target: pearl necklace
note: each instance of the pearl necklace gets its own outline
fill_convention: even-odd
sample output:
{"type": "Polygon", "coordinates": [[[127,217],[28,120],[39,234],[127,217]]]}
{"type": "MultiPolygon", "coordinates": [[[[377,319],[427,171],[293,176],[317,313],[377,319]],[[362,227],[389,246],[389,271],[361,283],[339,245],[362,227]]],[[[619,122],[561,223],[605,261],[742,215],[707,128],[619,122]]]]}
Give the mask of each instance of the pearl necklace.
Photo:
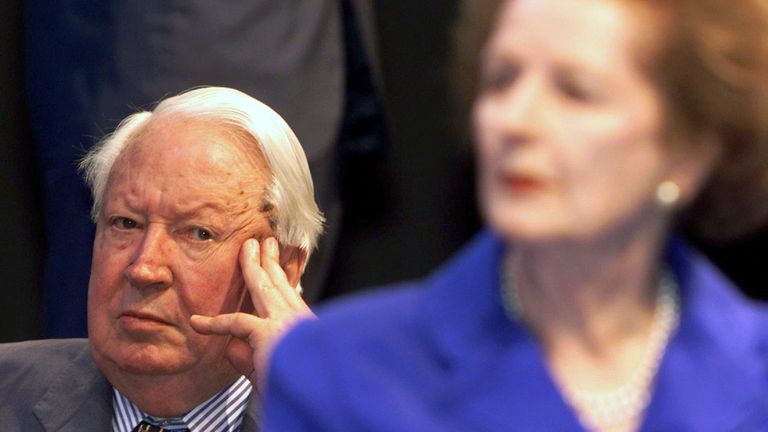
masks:
{"type": "MultiPolygon", "coordinates": [[[[605,431],[614,430],[618,425],[638,424],[651,399],[652,384],[667,345],[679,322],[679,309],[678,288],[671,273],[665,270],[660,277],[658,294],[656,299],[654,316],[644,353],[638,366],[626,382],[617,388],[603,392],[589,392],[563,383],[561,390],[565,399],[577,413],[580,421],[589,431],[605,431]]],[[[509,265],[505,265],[502,274],[502,303],[507,317],[514,321],[523,321],[524,313],[512,272],[509,265]]]]}

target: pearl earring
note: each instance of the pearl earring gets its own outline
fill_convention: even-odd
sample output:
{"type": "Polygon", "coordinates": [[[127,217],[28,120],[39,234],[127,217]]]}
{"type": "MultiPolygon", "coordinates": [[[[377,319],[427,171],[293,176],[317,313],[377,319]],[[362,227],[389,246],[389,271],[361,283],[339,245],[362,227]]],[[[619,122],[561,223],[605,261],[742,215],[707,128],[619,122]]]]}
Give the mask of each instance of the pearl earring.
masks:
{"type": "Polygon", "coordinates": [[[667,207],[671,207],[675,205],[679,199],[680,195],[680,189],[678,185],[674,182],[670,180],[665,180],[659,184],[656,193],[656,198],[659,203],[663,206],[667,207]]]}

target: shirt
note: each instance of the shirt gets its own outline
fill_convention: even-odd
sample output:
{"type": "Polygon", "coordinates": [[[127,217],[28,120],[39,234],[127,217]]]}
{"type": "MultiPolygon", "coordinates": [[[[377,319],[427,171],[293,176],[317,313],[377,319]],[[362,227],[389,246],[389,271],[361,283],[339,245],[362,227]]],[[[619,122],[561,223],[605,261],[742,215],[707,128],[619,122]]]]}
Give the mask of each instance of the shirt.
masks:
{"type": "MultiPolygon", "coordinates": [[[[180,418],[192,432],[238,432],[244,417],[250,395],[253,389],[251,383],[242,375],[238,380],[190,411],[180,418]]],[[[113,387],[113,409],[112,428],[114,432],[129,432],[145,418],[149,418],[156,422],[163,422],[161,418],[152,417],[142,411],[132,402],[113,387]]],[[[179,428],[170,427],[165,429],[172,431],[179,428]]]]}

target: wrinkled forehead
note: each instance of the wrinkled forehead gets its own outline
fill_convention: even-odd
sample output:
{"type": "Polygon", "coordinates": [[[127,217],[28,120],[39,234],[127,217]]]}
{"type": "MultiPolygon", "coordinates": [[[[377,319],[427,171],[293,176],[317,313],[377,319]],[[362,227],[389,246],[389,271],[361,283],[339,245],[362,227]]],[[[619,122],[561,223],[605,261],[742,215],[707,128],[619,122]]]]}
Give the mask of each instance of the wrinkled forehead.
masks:
{"type": "Polygon", "coordinates": [[[164,190],[198,190],[210,193],[236,193],[252,195],[257,190],[262,190],[270,183],[271,173],[264,159],[254,143],[248,140],[244,133],[207,119],[171,118],[154,118],[134,136],[119,155],[111,169],[107,189],[107,195],[115,191],[116,186],[131,188],[149,185],[164,190]]]}
{"type": "Polygon", "coordinates": [[[254,138],[238,127],[220,120],[180,115],[160,115],[154,114],[148,121],[129,141],[123,153],[129,153],[130,148],[138,148],[139,151],[161,153],[176,153],[182,156],[193,156],[203,152],[209,152],[206,156],[214,161],[220,160],[230,164],[234,161],[248,162],[257,165],[264,164],[264,159],[260,147],[254,138]]]}

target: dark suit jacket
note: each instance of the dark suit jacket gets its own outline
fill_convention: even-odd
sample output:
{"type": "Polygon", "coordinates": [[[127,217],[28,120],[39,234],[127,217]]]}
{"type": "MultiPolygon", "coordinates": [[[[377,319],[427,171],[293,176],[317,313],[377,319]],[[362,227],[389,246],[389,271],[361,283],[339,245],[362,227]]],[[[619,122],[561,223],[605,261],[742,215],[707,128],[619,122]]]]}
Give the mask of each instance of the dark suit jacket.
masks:
{"type": "MultiPolygon", "coordinates": [[[[112,387],[100,372],[93,361],[87,339],[62,339],[24,342],[0,345],[0,431],[5,432],[69,432],[104,432],[112,430],[112,387]]],[[[249,432],[258,430],[259,409],[256,398],[252,397],[241,430],[249,432]]]]}

